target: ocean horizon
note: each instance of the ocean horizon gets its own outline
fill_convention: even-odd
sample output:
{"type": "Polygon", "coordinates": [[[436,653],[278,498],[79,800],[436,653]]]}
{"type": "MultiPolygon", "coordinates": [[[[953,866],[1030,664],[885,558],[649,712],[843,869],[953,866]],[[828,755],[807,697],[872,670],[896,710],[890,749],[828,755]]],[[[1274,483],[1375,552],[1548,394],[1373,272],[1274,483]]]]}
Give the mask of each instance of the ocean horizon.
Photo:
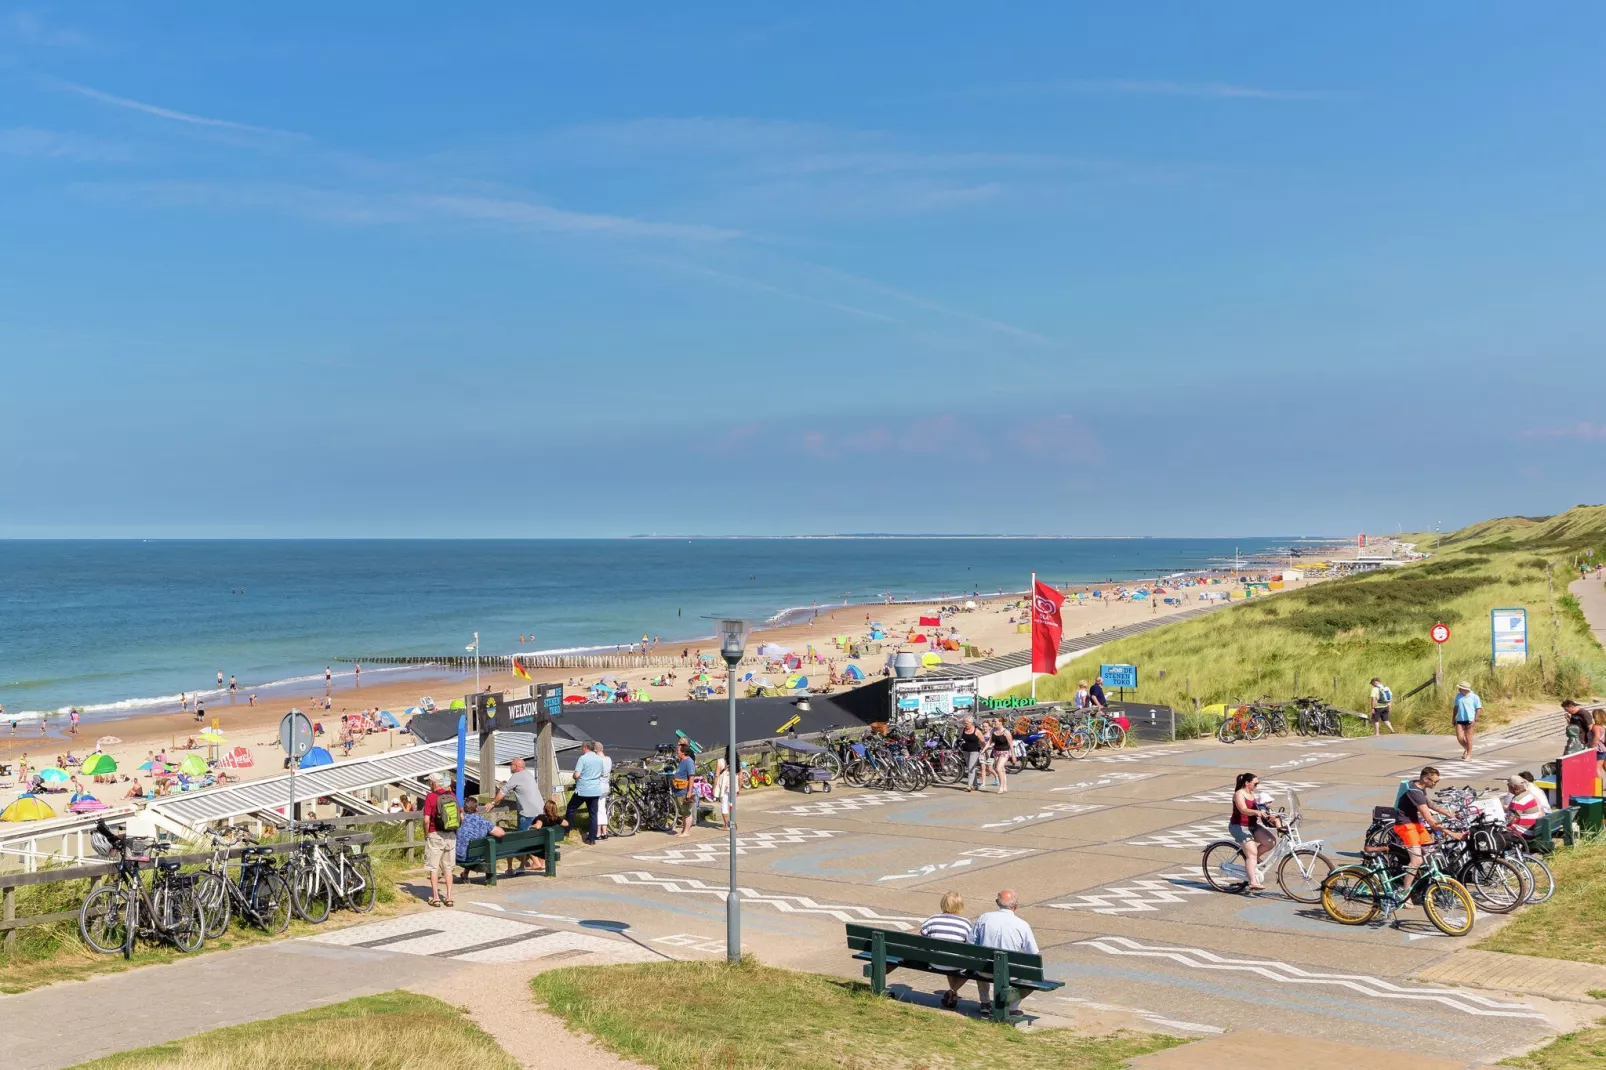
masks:
{"type": "Polygon", "coordinates": [[[711,634],[705,615],[730,612],[773,623],[811,607],[1024,591],[1032,571],[1056,586],[1127,580],[1218,567],[1239,554],[1248,559],[1317,538],[1292,536],[1197,539],[1158,537],[969,536],[865,533],[827,536],[637,536],[596,539],[0,539],[0,700],[7,718],[29,719],[74,707],[100,715],[176,706],[180,692],[215,697],[217,671],[237,677],[242,691],[275,689],[318,680],[337,657],[457,654],[480,632],[483,653],[544,653],[613,648],[649,635],[680,644],[711,634]]]}

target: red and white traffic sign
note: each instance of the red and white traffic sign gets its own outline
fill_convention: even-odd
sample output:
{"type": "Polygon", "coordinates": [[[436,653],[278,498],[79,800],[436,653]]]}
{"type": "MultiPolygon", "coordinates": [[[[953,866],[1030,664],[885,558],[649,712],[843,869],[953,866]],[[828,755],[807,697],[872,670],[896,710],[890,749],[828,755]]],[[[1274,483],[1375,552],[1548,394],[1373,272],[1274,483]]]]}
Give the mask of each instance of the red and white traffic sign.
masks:
{"type": "Polygon", "coordinates": [[[1447,642],[1451,635],[1449,627],[1445,624],[1441,622],[1434,624],[1430,630],[1430,638],[1435,643],[1441,645],[1447,642]]]}

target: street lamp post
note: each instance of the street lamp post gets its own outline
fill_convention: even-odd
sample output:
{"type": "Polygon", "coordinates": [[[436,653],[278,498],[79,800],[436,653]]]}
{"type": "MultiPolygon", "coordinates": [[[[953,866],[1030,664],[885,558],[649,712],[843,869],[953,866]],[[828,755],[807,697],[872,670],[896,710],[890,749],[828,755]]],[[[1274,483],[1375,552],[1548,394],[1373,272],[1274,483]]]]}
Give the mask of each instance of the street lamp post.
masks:
{"type": "Polygon", "coordinates": [[[738,964],[741,957],[740,923],[740,905],[737,881],[737,786],[738,772],[737,757],[736,670],[744,654],[746,640],[751,627],[750,622],[737,618],[718,618],[719,624],[720,652],[727,666],[728,715],[728,740],[726,760],[726,794],[729,801],[729,879],[727,897],[727,961],[738,964]]]}

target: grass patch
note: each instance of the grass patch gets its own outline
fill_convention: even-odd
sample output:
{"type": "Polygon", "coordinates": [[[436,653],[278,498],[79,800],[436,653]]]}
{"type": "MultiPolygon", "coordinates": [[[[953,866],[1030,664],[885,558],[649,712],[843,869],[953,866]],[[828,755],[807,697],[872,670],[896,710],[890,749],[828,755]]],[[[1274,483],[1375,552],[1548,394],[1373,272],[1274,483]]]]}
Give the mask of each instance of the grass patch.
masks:
{"type": "MultiPolygon", "coordinates": [[[[47,984],[81,980],[99,974],[120,972],[135,967],[170,963],[186,956],[170,946],[140,942],[132,960],[97,953],[81,941],[76,920],[17,930],[16,950],[8,955],[0,951],[0,994],[15,994],[47,984]]],[[[323,928],[385,916],[411,904],[396,886],[402,872],[408,865],[401,850],[371,854],[378,889],[376,910],[367,916],[338,911],[321,927],[293,919],[283,938],[270,936],[235,919],[221,939],[207,941],[200,953],[250,946],[272,940],[307,935],[323,928]]],[[[27,917],[78,909],[90,886],[88,879],[18,888],[16,916],[27,917]]],[[[377,824],[362,830],[374,832],[373,844],[400,842],[405,837],[401,824],[377,824]]]]}
{"type": "Polygon", "coordinates": [[[1499,1065],[1522,1068],[1526,1070],[1596,1070],[1606,1064],[1606,1021],[1587,1029],[1561,1036],[1544,1047],[1531,1053],[1502,1061],[1499,1065]]]}
{"type": "Polygon", "coordinates": [[[746,961],[739,965],[701,962],[667,962],[549,971],[530,981],[536,996],[571,1025],[620,1054],[664,1070],[772,1070],[777,1067],[835,1066],[849,1070],[926,1070],[997,1065],[1017,1070],[1116,1070],[1132,1057],[1180,1044],[1176,1038],[1130,1032],[1095,1038],[1060,1029],[1022,1031],[872,996],[865,984],[820,975],[781,970],[746,961]]]}
{"type": "Polygon", "coordinates": [[[1551,958],[1606,965],[1606,913],[1600,906],[1606,899],[1606,839],[1596,838],[1556,852],[1547,859],[1556,877],[1556,892],[1549,902],[1528,907],[1517,913],[1508,924],[1475,946],[1483,950],[1551,958]]]}
{"type": "Polygon", "coordinates": [[[354,1067],[376,1070],[428,1067],[432,1070],[513,1070],[519,1065],[458,1009],[437,999],[398,990],[252,1023],[224,1028],[167,1043],[113,1055],[81,1065],[87,1068],[180,1068],[184,1070],[251,1070],[269,1066],[291,1070],[354,1067]]]}
{"type": "MultiPolygon", "coordinates": [[[[1403,730],[1449,733],[1454,680],[1469,678],[1483,699],[1489,728],[1541,701],[1588,696],[1606,677],[1606,652],[1589,634],[1580,611],[1565,590],[1583,547],[1606,555],[1606,506],[1592,506],[1548,518],[1509,518],[1486,522],[1446,535],[1439,554],[1403,568],[1330,581],[1263,599],[1258,597],[1204,617],[1112,642],[1037,681],[1038,697],[1061,702],[1072,697],[1078,680],[1095,677],[1100,662],[1139,664],[1143,681],[1140,700],[1168,704],[1179,712],[1179,736],[1213,733],[1215,724],[1194,724],[1185,717],[1199,706],[1310,694],[1357,713],[1368,709],[1370,677],[1381,676],[1394,692],[1393,724],[1403,730]],[[1521,665],[1489,667],[1491,608],[1522,605],[1529,609],[1529,660],[1521,665]],[[1433,676],[1439,653],[1426,635],[1437,620],[1452,625],[1452,639],[1445,649],[1446,687],[1404,695],[1433,676]],[[1555,613],[1551,613],[1550,569],[1554,572],[1555,613]]],[[[1417,537],[1419,548],[1433,550],[1432,537],[1417,537]]]]}

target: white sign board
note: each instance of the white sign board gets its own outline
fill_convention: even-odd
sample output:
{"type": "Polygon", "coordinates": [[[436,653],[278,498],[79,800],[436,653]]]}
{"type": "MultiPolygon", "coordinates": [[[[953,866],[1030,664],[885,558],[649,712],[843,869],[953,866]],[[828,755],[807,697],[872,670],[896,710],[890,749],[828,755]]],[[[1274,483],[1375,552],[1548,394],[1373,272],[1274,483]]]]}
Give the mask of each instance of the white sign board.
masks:
{"type": "Polygon", "coordinates": [[[1491,611],[1492,660],[1495,665],[1526,662],[1528,648],[1527,609],[1520,607],[1510,608],[1496,608],[1491,611]]]}

